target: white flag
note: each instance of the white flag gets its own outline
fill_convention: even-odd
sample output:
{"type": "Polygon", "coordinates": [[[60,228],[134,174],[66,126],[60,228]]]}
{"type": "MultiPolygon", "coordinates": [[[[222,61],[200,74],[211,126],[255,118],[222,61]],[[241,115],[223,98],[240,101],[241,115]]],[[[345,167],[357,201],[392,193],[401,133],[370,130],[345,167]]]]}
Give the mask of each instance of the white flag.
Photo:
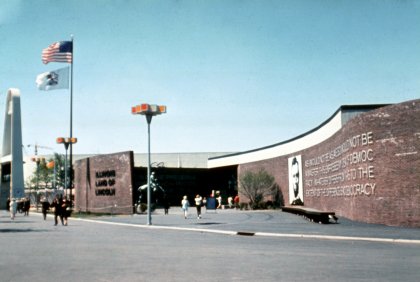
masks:
{"type": "Polygon", "coordinates": [[[69,87],[69,67],[65,67],[60,69],[48,72],[43,73],[37,76],[36,81],[37,86],[39,90],[46,90],[44,91],[59,89],[68,89],[69,87]]]}

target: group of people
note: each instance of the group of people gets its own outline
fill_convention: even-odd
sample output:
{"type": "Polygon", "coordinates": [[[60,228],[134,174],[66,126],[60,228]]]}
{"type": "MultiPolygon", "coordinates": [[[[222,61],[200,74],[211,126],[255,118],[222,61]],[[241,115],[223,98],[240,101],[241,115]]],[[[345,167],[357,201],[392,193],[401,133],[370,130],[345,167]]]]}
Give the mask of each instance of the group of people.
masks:
{"type": "MultiPolygon", "coordinates": [[[[200,219],[201,219],[201,207],[205,205],[206,203],[206,198],[201,197],[199,194],[197,194],[194,200],[197,213],[197,218],[200,219]]],[[[182,209],[184,214],[184,218],[187,219],[188,215],[188,209],[190,205],[187,196],[184,196],[181,202],[181,209],[182,209]]]]}
{"type": "Polygon", "coordinates": [[[7,203],[7,208],[10,213],[11,219],[14,220],[17,213],[24,213],[24,216],[29,216],[30,205],[30,201],[29,198],[23,198],[19,199],[13,198],[12,199],[8,198],[7,203]]]}
{"type": "Polygon", "coordinates": [[[41,201],[43,218],[46,220],[47,214],[50,209],[52,209],[54,214],[54,226],[58,225],[58,219],[60,219],[60,221],[63,226],[67,226],[68,224],[68,218],[70,215],[70,207],[69,202],[66,197],[64,197],[60,194],[61,195],[56,195],[51,204],[49,202],[44,196],[41,201]]]}
{"type": "MultiPolygon", "coordinates": [[[[204,196],[204,198],[198,194],[197,194],[194,200],[195,205],[197,213],[197,218],[201,220],[201,210],[203,206],[206,206],[207,200],[204,196]]],[[[181,209],[183,210],[184,218],[187,219],[188,215],[188,209],[190,206],[188,199],[189,198],[185,195],[182,200],[181,203],[181,209]]],[[[239,206],[239,197],[237,194],[234,198],[229,196],[228,200],[228,204],[230,208],[237,207],[239,206]]],[[[217,199],[216,197],[217,203],[217,207],[215,208],[221,208],[222,199],[220,195],[218,195],[217,199]]]]}
{"type": "MultiPolygon", "coordinates": [[[[227,207],[230,208],[239,208],[239,195],[234,196],[236,197],[229,196],[227,199],[227,207]]],[[[222,205],[222,197],[219,192],[216,198],[217,204],[216,208],[219,209],[225,208],[226,207],[222,205]]]]}
{"type": "MultiPolygon", "coordinates": [[[[45,196],[41,200],[43,218],[46,220],[47,215],[48,211],[52,208],[54,213],[54,217],[55,225],[58,225],[58,218],[62,224],[62,225],[67,226],[68,222],[68,218],[70,214],[70,207],[69,202],[66,198],[61,195],[56,195],[51,205],[45,196]]],[[[11,198],[13,199],[8,199],[7,205],[8,211],[9,209],[11,219],[14,220],[16,216],[17,212],[22,213],[26,216],[29,216],[30,202],[29,198],[25,198],[19,199],[11,198]]]]}
{"type": "Polygon", "coordinates": [[[64,227],[68,225],[68,218],[70,214],[70,207],[69,202],[66,198],[61,195],[57,195],[54,199],[50,206],[54,211],[54,219],[55,227],[58,223],[58,219],[59,217],[61,223],[64,227]]]}

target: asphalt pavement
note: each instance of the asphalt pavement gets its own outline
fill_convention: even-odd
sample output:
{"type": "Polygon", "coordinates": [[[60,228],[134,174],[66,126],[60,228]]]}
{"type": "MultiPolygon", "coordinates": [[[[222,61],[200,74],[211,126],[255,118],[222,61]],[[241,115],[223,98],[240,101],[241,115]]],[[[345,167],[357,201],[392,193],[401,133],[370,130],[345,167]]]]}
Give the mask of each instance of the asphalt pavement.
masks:
{"type": "Polygon", "coordinates": [[[116,216],[98,217],[92,220],[98,221],[137,225],[147,228],[154,228],[180,230],[186,230],[202,232],[213,232],[231,235],[264,236],[281,237],[309,237],[322,239],[349,240],[361,240],[391,242],[404,242],[414,244],[420,244],[420,228],[414,228],[394,227],[377,224],[369,224],[353,221],[343,218],[339,218],[337,223],[331,220],[330,224],[320,224],[309,221],[297,215],[277,210],[261,210],[257,211],[229,209],[208,210],[204,209],[203,210],[201,219],[198,219],[195,208],[190,208],[188,218],[184,219],[183,213],[180,207],[174,207],[169,210],[169,215],[164,215],[163,210],[157,210],[152,213],[152,226],[147,226],[147,214],[138,214],[131,216],[116,216]]]}
{"type": "Polygon", "coordinates": [[[0,211],[0,281],[222,281],[420,281],[420,229],[367,224],[339,218],[338,223],[322,224],[310,222],[296,215],[279,211],[243,211],[235,209],[203,211],[202,218],[198,219],[194,209],[190,209],[190,215],[185,220],[179,207],[171,207],[168,215],[164,215],[163,210],[156,210],[152,215],[152,225],[147,225],[147,214],[81,217],[70,217],[68,226],[54,226],[51,214],[45,222],[41,215],[32,211],[28,217],[18,214],[13,222],[5,211],[0,211]]]}

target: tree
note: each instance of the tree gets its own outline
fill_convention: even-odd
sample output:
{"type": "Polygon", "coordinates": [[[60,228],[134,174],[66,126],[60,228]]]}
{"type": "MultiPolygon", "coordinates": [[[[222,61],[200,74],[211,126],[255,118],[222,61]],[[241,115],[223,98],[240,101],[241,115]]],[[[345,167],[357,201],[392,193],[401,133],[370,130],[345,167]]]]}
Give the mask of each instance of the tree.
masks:
{"type": "MultiPolygon", "coordinates": [[[[55,177],[55,187],[56,189],[62,187],[64,187],[65,177],[65,169],[64,171],[65,163],[65,156],[61,154],[55,153],[54,155],[54,159],[50,159],[50,161],[54,161],[55,163],[55,172],[56,170],[55,177]]],[[[49,169],[50,174],[54,179],[54,169],[49,169]]]]}
{"type": "Polygon", "coordinates": [[[266,172],[265,169],[261,169],[257,172],[247,171],[241,175],[239,180],[240,182],[239,192],[247,197],[250,201],[250,205],[253,210],[259,208],[264,201],[266,197],[275,198],[278,193],[277,188],[274,177],[266,172]]]}
{"type": "Polygon", "coordinates": [[[38,166],[34,169],[32,176],[27,183],[27,186],[32,189],[36,189],[55,188],[64,187],[64,180],[65,176],[64,167],[64,156],[59,154],[55,153],[53,158],[49,158],[51,159],[45,161],[41,161],[38,166]],[[49,168],[47,164],[51,162],[55,162],[53,166],[49,168]]]}

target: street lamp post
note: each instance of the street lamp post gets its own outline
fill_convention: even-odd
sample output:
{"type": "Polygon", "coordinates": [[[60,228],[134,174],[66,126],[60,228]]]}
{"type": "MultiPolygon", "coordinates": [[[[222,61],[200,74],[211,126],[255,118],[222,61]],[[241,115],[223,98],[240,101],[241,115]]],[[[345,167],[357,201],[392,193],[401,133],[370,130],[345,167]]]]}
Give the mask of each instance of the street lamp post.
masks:
{"type": "MultiPolygon", "coordinates": [[[[59,137],[55,141],[59,144],[64,144],[66,153],[65,156],[65,179],[64,190],[65,188],[67,193],[68,183],[69,181],[70,185],[70,198],[69,200],[70,204],[70,208],[72,208],[72,181],[71,176],[68,182],[68,172],[67,155],[67,151],[69,147],[69,145],[77,143],[77,138],[71,137],[73,138],[69,138],[59,137]]],[[[72,164],[70,162],[70,168],[72,164]]]]}
{"type": "Polygon", "coordinates": [[[161,114],[166,112],[166,106],[160,105],[141,104],[136,106],[132,107],[132,114],[138,114],[146,116],[146,120],[148,125],[148,158],[147,181],[147,215],[148,213],[147,220],[147,225],[152,225],[151,218],[151,197],[150,180],[151,168],[150,145],[150,127],[151,121],[153,116],[161,114]]]}
{"type": "MultiPolygon", "coordinates": [[[[37,156],[30,159],[37,164],[37,172],[36,187],[37,193],[36,193],[38,196],[39,190],[39,167],[41,162],[45,161],[45,158],[43,157],[39,157],[37,156]]],[[[38,210],[38,197],[37,195],[36,197],[36,202],[37,212],[38,210]]],[[[45,189],[45,196],[47,196],[46,187],[45,189]]]]}
{"type": "Polygon", "coordinates": [[[54,154],[54,160],[51,161],[47,163],[47,168],[49,169],[53,169],[53,176],[52,187],[55,191],[56,187],[56,158],[54,154]]]}

